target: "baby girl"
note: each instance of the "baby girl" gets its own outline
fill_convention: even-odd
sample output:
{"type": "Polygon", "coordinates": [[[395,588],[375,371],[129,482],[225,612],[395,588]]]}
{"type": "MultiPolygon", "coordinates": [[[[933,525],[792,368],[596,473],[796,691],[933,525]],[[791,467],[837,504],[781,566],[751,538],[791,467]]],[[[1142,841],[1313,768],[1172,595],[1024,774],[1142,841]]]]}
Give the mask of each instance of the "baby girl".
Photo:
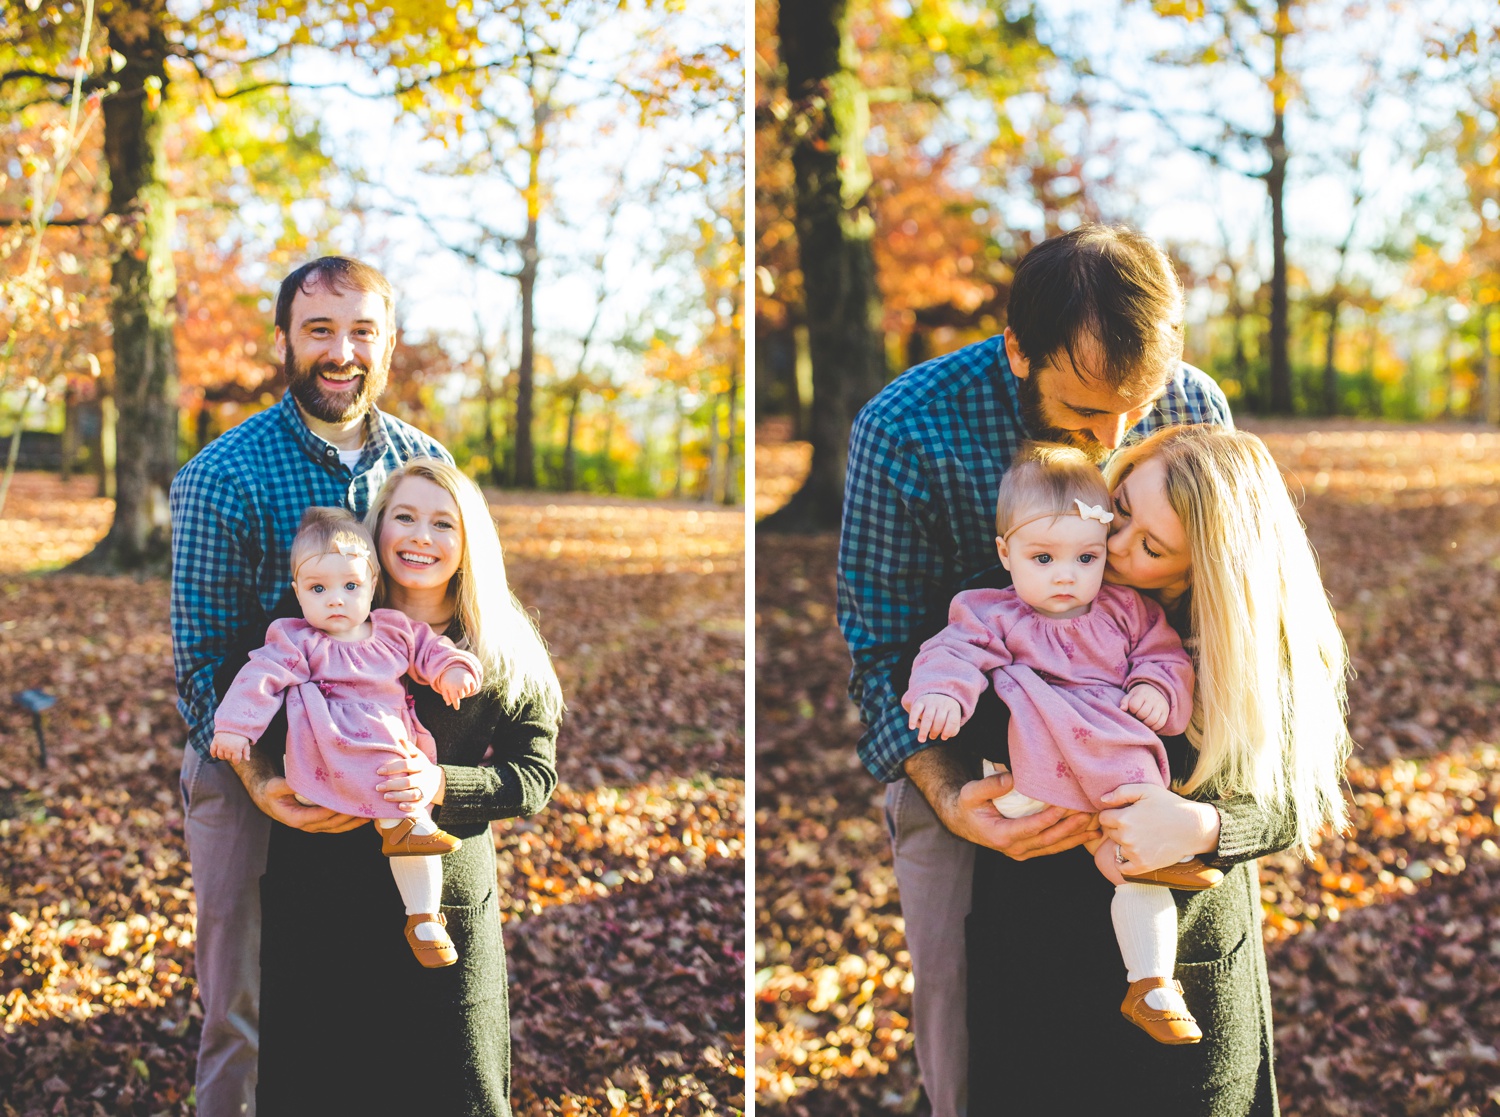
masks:
{"type": "MultiPolygon", "coordinates": [[[[994,801],[1004,818],[1023,818],[1055,805],[1086,812],[1099,811],[1101,796],[1126,783],[1170,784],[1167,756],[1158,735],[1182,733],[1190,720],[1193,679],[1192,662],[1157,604],[1127,587],[1103,584],[1111,498],[1099,472],[1080,451],[1061,446],[1035,445],[1026,448],[1003,476],[997,508],[997,553],[1013,579],[1011,588],[963,591],[951,602],[948,627],[921,646],[903,703],[920,738],[954,736],[991,680],[1010,710],[1009,753],[1015,789],[994,801]]],[[[1202,1035],[1174,980],[1177,908],[1165,884],[1191,889],[1211,887],[1222,875],[1192,860],[1118,884],[1110,910],[1131,986],[1121,1012],[1162,1044],[1197,1043],[1202,1035]]],[[[1115,842],[1105,838],[1089,846],[1105,875],[1119,880],[1115,842]]],[[[985,775],[1000,770],[985,762],[985,775]]]]}
{"type": "Polygon", "coordinates": [[[426,800],[403,814],[374,790],[384,777],[376,770],[396,756],[436,762],[435,742],[411,712],[402,676],[432,687],[452,707],[481,688],[480,661],[397,610],[370,608],[380,570],[368,529],[343,509],[313,507],[305,513],[290,552],[293,586],[305,617],[272,622],[264,646],[252,652],[217,710],[211,752],[215,758],[243,762],[285,698],[288,722],[284,775],[300,802],[375,819],[408,915],[406,938],[421,965],[432,968],[453,964],[458,959],[439,908],[442,874],[437,856],[457,849],[460,841],[436,827],[426,800]]]}

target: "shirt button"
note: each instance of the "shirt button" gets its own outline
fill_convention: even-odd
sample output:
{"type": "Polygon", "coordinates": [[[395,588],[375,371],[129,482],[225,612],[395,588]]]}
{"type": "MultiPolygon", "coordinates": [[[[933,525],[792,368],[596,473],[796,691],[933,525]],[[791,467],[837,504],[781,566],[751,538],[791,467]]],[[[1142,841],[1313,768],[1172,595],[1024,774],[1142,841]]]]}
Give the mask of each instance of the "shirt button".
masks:
{"type": "Polygon", "coordinates": [[[325,457],[330,460],[332,460],[337,457],[337,452],[334,448],[330,447],[325,450],[325,457]]]}

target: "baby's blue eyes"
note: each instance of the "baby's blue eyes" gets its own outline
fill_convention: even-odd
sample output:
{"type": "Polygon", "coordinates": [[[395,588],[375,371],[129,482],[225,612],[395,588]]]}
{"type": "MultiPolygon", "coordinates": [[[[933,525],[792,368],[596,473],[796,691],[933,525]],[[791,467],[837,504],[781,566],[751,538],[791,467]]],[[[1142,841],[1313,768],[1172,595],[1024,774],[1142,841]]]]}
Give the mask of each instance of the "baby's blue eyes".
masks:
{"type": "Polygon", "coordinates": [[[351,582],[346,583],[344,588],[348,591],[352,592],[358,589],[357,583],[351,582]]]}
{"type": "MultiPolygon", "coordinates": [[[[1034,561],[1041,565],[1050,565],[1054,560],[1052,555],[1045,553],[1034,556],[1034,561]]],[[[1089,553],[1078,556],[1079,563],[1086,565],[1097,561],[1099,556],[1089,553]]]]}

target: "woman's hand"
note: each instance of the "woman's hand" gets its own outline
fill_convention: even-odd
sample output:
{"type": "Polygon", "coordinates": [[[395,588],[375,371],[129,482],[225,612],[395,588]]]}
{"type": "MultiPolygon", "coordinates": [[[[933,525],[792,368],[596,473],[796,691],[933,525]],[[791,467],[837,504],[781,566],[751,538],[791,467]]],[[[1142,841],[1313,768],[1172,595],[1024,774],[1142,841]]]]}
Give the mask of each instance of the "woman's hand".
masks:
{"type": "Polygon", "coordinates": [[[383,793],[384,798],[406,814],[415,813],[423,802],[442,803],[445,787],[445,775],[442,768],[419,755],[394,759],[377,769],[377,773],[388,778],[376,785],[375,791],[383,793]]]}
{"type": "Polygon", "coordinates": [[[1219,816],[1214,806],[1186,799],[1161,786],[1138,783],[1123,785],[1101,797],[1101,803],[1107,808],[1099,813],[1099,822],[1105,836],[1114,840],[1124,856],[1119,870],[1126,875],[1143,873],[1175,864],[1186,858],[1212,852],[1218,848],[1219,816]]]}

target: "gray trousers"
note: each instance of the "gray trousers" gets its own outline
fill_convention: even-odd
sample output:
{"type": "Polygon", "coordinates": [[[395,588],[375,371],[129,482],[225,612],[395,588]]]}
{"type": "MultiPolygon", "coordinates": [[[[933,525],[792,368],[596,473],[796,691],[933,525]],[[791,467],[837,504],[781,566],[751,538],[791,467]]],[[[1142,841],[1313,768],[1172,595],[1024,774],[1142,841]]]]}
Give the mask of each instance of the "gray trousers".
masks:
{"type": "Polygon", "coordinates": [[[265,870],[271,820],[255,806],[230,764],[204,759],[191,747],[186,747],[181,772],[181,787],[197,912],[195,968],[204,1017],[196,1073],[196,1100],[198,1117],[254,1117],[258,1052],[261,910],[258,882],[265,870]]]}
{"type": "Polygon", "coordinates": [[[920,1076],[935,1117],[965,1117],[967,1105],[968,1048],[965,922],[971,908],[975,846],[958,838],[943,826],[916,785],[904,778],[887,785],[885,810],[913,974],[913,1030],[920,1076]]]}

